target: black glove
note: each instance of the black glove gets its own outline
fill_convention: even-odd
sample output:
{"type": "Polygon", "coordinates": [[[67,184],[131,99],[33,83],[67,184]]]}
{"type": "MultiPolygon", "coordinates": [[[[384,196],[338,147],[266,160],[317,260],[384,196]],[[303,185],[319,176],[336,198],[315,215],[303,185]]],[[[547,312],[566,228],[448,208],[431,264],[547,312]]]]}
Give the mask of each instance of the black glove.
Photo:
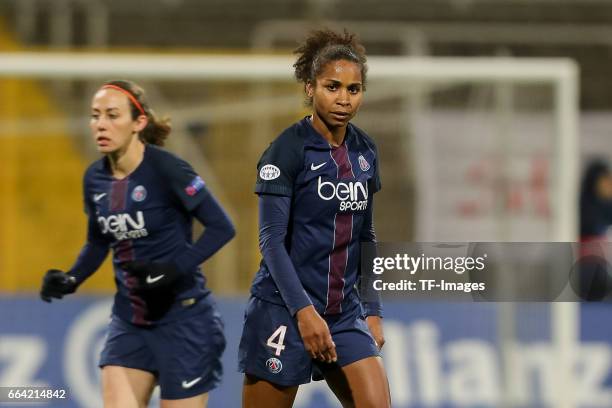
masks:
{"type": "Polygon", "coordinates": [[[173,263],[162,263],[143,261],[131,261],[122,264],[121,267],[131,275],[138,279],[138,283],[137,290],[141,292],[152,290],[172,287],[176,281],[180,278],[181,273],[177,266],[173,263]]]}
{"type": "Polygon", "coordinates": [[[75,277],[56,269],[52,269],[47,271],[43,279],[42,287],[40,293],[41,299],[46,302],[51,302],[52,298],[62,299],[64,295],[74,293],[76,289],[77,285],[75,277]]]}

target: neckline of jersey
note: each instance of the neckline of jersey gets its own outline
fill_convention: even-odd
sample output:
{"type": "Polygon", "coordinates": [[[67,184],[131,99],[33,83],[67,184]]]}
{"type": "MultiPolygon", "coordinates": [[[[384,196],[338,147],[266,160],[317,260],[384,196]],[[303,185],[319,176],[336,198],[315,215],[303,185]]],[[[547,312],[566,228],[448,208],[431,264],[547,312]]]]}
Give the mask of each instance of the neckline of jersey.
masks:
{"type": "Polygon", "coordinates": [[[345,136],[342,143],[338,146],[334,146],[330,143],[325,138],[313,125],[311,119],[312,115],[306,115],[303,120],[308,124],[309,128],[313,131],[316,136],[317,141],[322,142],[318,144],[326,145],[330,150],[335,150],[343,146],[347,145],[347,141],[351,136],[353,132],[352,129],[352,124],[349,122],[347,125],[345,136]]]}
{"type": "Polygon", "coordinates": [[[105,166],[113,181],[123,181],[128,179],[138,171],[142,166],[145,160],[149,147],[148,143],[144,143],[144,146],[143,157],[139,164],[129,173],[124,177],[120,178],[114,176],[112,170],[110,166],[110,163],[107,157],[105,157],[105,162],[106,166],[105,166]]]}

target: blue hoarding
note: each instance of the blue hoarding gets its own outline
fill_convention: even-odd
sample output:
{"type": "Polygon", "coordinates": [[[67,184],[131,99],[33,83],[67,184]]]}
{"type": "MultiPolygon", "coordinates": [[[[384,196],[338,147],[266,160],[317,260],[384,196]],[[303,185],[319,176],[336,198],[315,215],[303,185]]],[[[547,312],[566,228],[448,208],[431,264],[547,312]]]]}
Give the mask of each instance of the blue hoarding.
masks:
{"type": "MultiPolygon", "coordinates": [[[[516,304],[509,309],[508,304],[477,303],[445,304],[391,302],[386,304],[385,332],[387,341],[384,350],[385,365],[389,376],[394,408],[429,407],[500,406],[505,401],[512,401],[513,406],[555,406],[558,353],[551,335],[550,304],[516,304]]],[[[97,363],[110,313],[111,299],[104,297],[73,296],[47,305],[33,296],[4,296],[0,297],[0,386],[41,386],[67,390],[67,400],[54,400],[48,407],[96,407],[101,405],[97,363]]],[[[604,304],[587,304],[580,307],[581,327],[572,377],[572,385],[579,406],[598,407],[612,407],[612,326],[609,322],[612,308],[604,304]]],[[[236,370],[236,356],[246,298],[220,298],[218,303],[226,324],[228,346],[223,357],[225,372],[222,386],[211,393],[210,407],[240,407],[242,377],[236,370]]],[[[301,388],[295,404],[297,408],[322,408],[340,406],[322,381],[301,388]]],[[[157,406],[156,397],[150,406],[157,406]]]]}

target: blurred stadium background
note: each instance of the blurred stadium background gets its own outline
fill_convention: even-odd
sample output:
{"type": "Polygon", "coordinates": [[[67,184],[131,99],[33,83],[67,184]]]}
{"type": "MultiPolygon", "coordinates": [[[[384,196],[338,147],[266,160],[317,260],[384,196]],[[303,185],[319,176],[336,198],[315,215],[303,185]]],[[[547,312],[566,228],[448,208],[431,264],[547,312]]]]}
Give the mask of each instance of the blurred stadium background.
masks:
{"type": "MultiPolygon", "coordinates": [[[[129,1],[107,0],[0,0],[0,251],[0,386],[46,385],[69,390],[69,401],[53,402],[50,406],[100,406],[96,362],[114,288],[110,261],[72,297],[48,306],[37,299],[37,292],[43,272],[50,267],[68,268],[76,257],[85,237],[85,219],[82,209],[81,178],[86,165],[97,158],[87,127],[90,96],[103,80],[124,76],[145,86],[156,112],[172,117],[174,127],[168,147],[192,163],[232,215],[238,230],[237,238],[203,268],[223,310],[230,342],[224,357],[226,374],[222,388],[213,393],[210,406],[238,407],[241,379],[236,370],[236,348],[249,283],[259,264],[256,198],[253,191],[257,158],[279,131],[306,113],[300,86],[292,78],[290,51],[311,27],[347,28],[359,34],[371,57],[370,80],[363,107],[356,121],[376,139],[380,150],[383,187],[376,204],[376,229],[380,241],[577,241],[577,195],[581,164],[596,156],[611,159],[608,130],[612,128],[612,1],[602,0],[258,0],[169,0],[129,1]],[[237,60],[198,78],[183,75],[192,56],[204,66],[224,55],[237,60]],[[175,74],[155,64],[156,57],[178,62],[175,74]],[[79,64],[95,53],[101,64],[84,68],[79,64]]],[[[608,323],[611,309],[607,304],[465,304],[415,303],[394,299],[387,306],[385,355],[395,407],[612,407],[612,329],[608,323]]],[[[339,406],[320,383],[302,389],[295,406],[324,408],[339,406]]]]}

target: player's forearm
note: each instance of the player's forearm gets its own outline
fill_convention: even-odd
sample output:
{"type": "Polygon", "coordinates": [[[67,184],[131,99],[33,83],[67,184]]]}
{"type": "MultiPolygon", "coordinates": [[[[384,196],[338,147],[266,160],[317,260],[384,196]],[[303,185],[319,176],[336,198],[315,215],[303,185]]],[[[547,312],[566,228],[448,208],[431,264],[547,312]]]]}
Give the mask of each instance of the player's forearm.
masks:
{"type": "MultiPolygon", "coordinates": [[[[383,313],[383,307],[380,292],[373,289],[373,285],[374,275],[371,269],[367,270],[361,270],[360,289],[360,293],[364,310],[366,316],[378,316],[382,317],[383,313]]],[[[365,243],[372,243],[376,244],[376,235],[373,222],[373,199],[372,195],[369,199],[367,211],[361,231],[360,236],[360,242],[365,243]]],[[[377,252],[375,248],[373,252],[377,252]]]]}
{"type": "Polygon", "coordinates": [[[287,307],[293,316],[301,309],[312,304],[311,300],[306,293],[298,277],[291,260],[284,247],[273,246],[269,246],[261,250],[265,262],[287,307]]]}
{"type": "Polygon", "coordinates": [[[190,271],[207,260],[235,236],[235,229],[231,220],[227,214],[210,193],[199,206],[194,210],[193,215],[197,219],[204,225],[205,229],[203,233],[190,249],[181,254],[176,260],[177,266],[183,271],[190,271]]]}
{"type": "Polygon", "coordinates": [[[368,205],[365,214],[364,220],[360,232],[360,237],[359,235],[360,242],[376,242],[376,235],[373,220],[373,195],[371,195],[368,200],[368,205]]]}
{"type": "Polygon", "coordinates": [[[288,226],[291,197],[268,195],[261,195],[259,199],[259,218],[260,228],[259,235],[260,247],[264,260],[283,299],[291,314],[295,315],[298,310],[312,304],[311,300],[306,293],[285,247],[284,243],[288,226]]]}
{"type": "Polygon", "coordinates": [[[82,249],[76,261],[68,272],[70,275],[75,277],[77,286],[83,282],[96,271],[102,264],[108,253],[108,246],[97,242],[88,242],[82,249]]]}
{"type": "Polygon", "coordinates": [[[371,269],[369,270],[361,270],[361,275],[359,283],[359,291],[362,305],[366,316],[376,316],[383,317],[383,308],[381,295],[380,291],[375,290],[373,286],[373,281],[378,278],[374,274],[371,269]]]}
{"type": "Polygon", "coordinates": [[[382,303],[380,302],[362,302],[362,304],[366,316],[374,316],[383,317],[383,310],[382,303]]]}
{"type": "Polygon", "coordinates": [[[380,291],[375,290],[373,286],[374,279],[377,279],[371,269],[369,270],[361,270],[361,275],[359,283],[359,289],[362,307],[366,316],[376,316],[383,317],[383,308],[381,295],[380,291]]]}

